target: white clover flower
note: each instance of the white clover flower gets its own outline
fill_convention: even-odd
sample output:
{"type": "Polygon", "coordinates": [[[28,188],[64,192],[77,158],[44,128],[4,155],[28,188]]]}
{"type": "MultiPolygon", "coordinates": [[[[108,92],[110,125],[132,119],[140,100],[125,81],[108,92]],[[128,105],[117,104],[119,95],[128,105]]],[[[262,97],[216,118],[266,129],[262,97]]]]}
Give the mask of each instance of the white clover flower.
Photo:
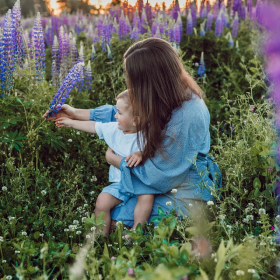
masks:
{"type": "Polygon", "coordinates": [[[9,189],[5,186],[3,186],[2,189],[2,191],[7,191],[9,189]]]}
{"type": "Polygon", "coordinates": [[[95,225],[93,228],[92,226],[90,230],[92,231],[95,231],[96,229],[95,225]]]}
{"type": "Polygon", "coordinates": [[[254,204],[252,203],[248,203],[247,207],[252,208],[254,207],[254,204]]]}
{"type": "Polygon", "coordinates": [[[177,193],[177,189],[172,189],[171,192],[173,194],[177,193]]]}
{"type": "Polygon", "coordinates": [[[214,262],[217,262],[217,258],[216,259],[215,257],[214,262]]]}
{"type": "Polygon", "coordinates": [[[27,235],[27,232],[22,232],[22,235],[25,236],[27,235]]]}
{"type": "Polygon", "coordinates": [[[77,229],[77,225],[69,225],[69,230],[71,231],[75,231],[77,229]]]}
{"type": "Polygon", "coordinates": [[[214,205],[214,202],[212,201],[208,201],[207,204],[209,206],[214,205]]]}
{"type": "Polygon", "coordinates": [[[4,240],[3,236],[0,236],[0,242],[3,242],[4,240]]]}
{"type": "Polygon", "coordinates": [[[9,221],[12,221],[16,218],[14,217],[10,217],[12,216],[8,217],[9,221]]]}
{"type": "Polygon", "coordinates": [[[84,207],[87,207],[88,205],[89,204],[84,204],[84,207]]]}
{"type": "Polygon", "coordinates": [[[194,205],[190,203],[189,202],[189,207],[192,207],[194,205]]]}
{"type": "Polygon", "coordinates": [[[108,244],[108,247],[112,247],[112,244],[108,244]]]}
{"type": "Polygon", "coordinates": [[[224,219],[225,221],[226,216],[224,215],[219,215],[219,219],[223,221],[224,219]]]}
{"type": "Polygon", "coordinates": [[[7,275],[6,278],[7,280],[11,280],[12,278],[12,276],[11,275],[7,275]]]}
{"type": "Polygon", "coordinates": [[[167,202],[166,203],[167,207],[168,206],[172,205],[172,203],[173,202],[169,201],[167,202]]]}
{"type": "Polygon", "coordinates": [[[250,273],[254,274],[255,272],[255,270],[253,269],[248,269],[248,273],[250,273]]]}
{"type": "Polygon", "coordinates": [[[15,249],[15,254],[20,254],[20,251],[16,250],[15,249]]]}
{"type": "Polygon", "coordinates": [[[72,139],[68,139],[68,142],[72,142],[73,140],[72,139]]]}
{"type": "Polygon", "coordinates": [[[41,193],[44,197],[47,193],[45,190],[42,190],[41,193]]]}
{"type": "Polygon", "coordinates": [[[246,218],[244,218],[243,221],[244,223],[248,223],[250,221],[246,218]]]}
{"type": "Polygon", "coordinates": [[[44,233],[39,234],[40,237],[43,237],[44,235],[44,233]]]}
{"type": "Polygon", "coordinates": [[[89,181],[94,182],[98,181],[97,180],[97,177],[96,176],[92,176],[91,180],[89,181]]]}
{"type": "Polygon", "coordinates": [[[84,223],[86,218],[88,217],[82,217],[82,222],[84,223]]]}
{"type": "Polygon", "coordinates": [[[69,230],[70,229],[66,228],[65,227],[64,232],[69,232],[69,230]]]}
{"type": "Polygon", "coordinates": [[[254,219],[253,215],[247,215],[246,218],[247,219],[250,221],[250,220],[254,220],[254,219]]]}
{"type": "Polygon", "coordinates": [[[6,263],[7,261],[6,260],[2,260],[2,263],[6,263]]]}
{"type": "Polygon", "coordinates": [[[77,220],[73,220],[73,225],[78,225],[79,223],[79,221],[77,220]]]}
{"type": "Polygon", "coordinates": [[[88,239],[92,237],[90,235],[86,235],[87,240],[88,239]]]}
{"type": "Polygon", "coordinates": [[[80,211],[82,210],[82,207],[78,207],[77,210],[80,211]]]}
{"type": "Polygon", "coordinates": [[[236,273],[236,275],[241,276],[243,276],[245,274],[244,271],[240,270],[237,270],[236,273]]]}
{"type": "Polygon", "coordinates": [[[76,132],[77,135],[81,135],[80,134],[79,130],[78,132],[76,132]]]}
{"type": "Polygon", "coordinates": [[[80,231],[76,231],[76,234],[79,235],[83,232],[80,231]]]}
{"type": "Polygon", "coordinates": [[[214,258],[216,255],[216,253],[212,253],[211,256],[211,258],[214,258]]]}
{"type": "Polygon", "coordinates": [[[261,215],[262,214],[266,214],[266,210],[262,208],[259,209],[259,214],[261,215]]]}
{"type": "Polygon", "coordinates": [[[278,215],[274,218],[277,220],[280,220],[280,215],[278,215]]]}
{"type": "Polygon", "coordinates": [[[233,227],[231,225],[227,225],[227,228],[231,229],[233,227]]]}
{"type": "Polygon", "coordinates": [[[266,245],[266,243],[262,241],[261,243],[260,241],[260,246],[262,246],[266,245]]]}
{"type": "Polygon", "coordinates": [[[232,211],[235,212],[236,212],[236,208],[232,208],[232,211]]]}
{"type": "Polygon", "coordinates": [[[116,226],[122,225],[122,222],[121,221],[117,221],[116,224],[116,226]]]}
{"type": "Polygon", "coordinates": [[[89,194],[92,196],[95,192],[96,191],[91,191],[89,194]]]}

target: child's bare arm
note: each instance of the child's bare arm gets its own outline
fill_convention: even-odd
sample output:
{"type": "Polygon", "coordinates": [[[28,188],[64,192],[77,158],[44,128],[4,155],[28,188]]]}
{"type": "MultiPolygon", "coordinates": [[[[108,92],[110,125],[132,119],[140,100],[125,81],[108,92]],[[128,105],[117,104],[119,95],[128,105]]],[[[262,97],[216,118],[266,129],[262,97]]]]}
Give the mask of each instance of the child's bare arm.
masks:
{"type": "Polygon", "coordinates": [[[90,133],[96,133],[95,126],[96,121],[83,121],[75,120],[65,117],[61,117],[57,119],[56,118],[56,123],[55,123],[57,127],[71,127],[78,130],[90,133]]]}
{"type": "Polygon", "coordinates": [[[139,165],[139,164],[142,160],[142,152],[140,151],[133,153],[130,155],[126,157],[125,161],[128,161],[127,166],[131,167],[135,166],[135,167],[139,165]]]}

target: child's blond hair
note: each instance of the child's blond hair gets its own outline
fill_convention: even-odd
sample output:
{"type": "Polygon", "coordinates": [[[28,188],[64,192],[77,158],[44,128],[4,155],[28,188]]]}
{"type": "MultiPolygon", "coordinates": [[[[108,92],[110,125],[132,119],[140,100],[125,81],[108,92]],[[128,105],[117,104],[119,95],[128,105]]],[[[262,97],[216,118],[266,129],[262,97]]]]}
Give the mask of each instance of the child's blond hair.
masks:
{"type": "MultiPolygon", "coordinates": [[[[127,107],[127,109],[131,107],[131,104],[129,95],[128,90],[126,90],[117,95],[116,100],[123,99],[121,100],[125,100],[124,101],[127,106],[126,109],[127,107]]],[[[131,112],[132,114],[132,111],[131,112]]]]}

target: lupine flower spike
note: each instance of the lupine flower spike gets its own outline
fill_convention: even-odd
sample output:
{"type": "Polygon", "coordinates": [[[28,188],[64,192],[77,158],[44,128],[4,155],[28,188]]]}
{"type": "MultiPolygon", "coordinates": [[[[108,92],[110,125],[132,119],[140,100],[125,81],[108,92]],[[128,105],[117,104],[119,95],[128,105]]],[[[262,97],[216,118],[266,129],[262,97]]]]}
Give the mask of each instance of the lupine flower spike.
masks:
{"type": "Polygon", "coordinates": [[[193,33],[193,24],[191,10],[189,10],[187,18],[187,24],[186,31],[187,35],[192,35],[193,33]]]}
{"type": "Polygon", "coordinates": [[[1,82],[1,86],[2,90],[8,92],[12,89],[13,85],[13,73],[15,69],[15,62],[14,47],[13,34],[14,30],[12,26],[11,15],[11,10],[9,10],[6,15],[4,20],[4,24],[3,33],[0,42],[0,65],[1,73],[0,71],[1,82]]]}
{"type": "Polygon", "coordinates": [[[50,104],[49,109],[48,117],[52,116],[61,110],[61,106],[64,104],[72,89],[76,84],[80,82],[80,79],[83,74],[84,68],[84,63],[77,63],[77,64],[73,66],[58,90],[50,104]]]}
{"type": "Polygon", "coordinates": [[[35,20],[34,24],[33,33],[33,39],[34,53],[36,73],[36,77],[37,81],[43,81],[45,72],[45,48],[43,32],[42,28],[41,21],[40,13],[38,11],[37,17],[35,20]]]}
{"type": "Polygon", "coordinates": [[[55,35],[53,44],[52,49],[52,70],[51,68],[52,84],[53,86],[58,87],[59,85],[59,67],[60,63],[59,50],[59,46],[57,36],[55,35]]]}
{"type": "Polygon", "coordinates": [[[207,17],[206,30],[206,31],[210,31],[212,26],[213,18],[212,12],[210,12],[207,17]]]}
{"type": "Polygon", "coordinates": [[[216,21],[215,32],[215,37],[220,37],[223,31],[222,15],[222,13],[220,12],[218,17],[216,21]]]}
{"type": "Polygon", "coordinates": [[[112,52],[111,54],[111,50],[108,44],[107,45],[107,50],[108,52],[107,56],[109,59],[113,59],[112,52]]]}
{"type": "Polygon", "coordinates": [[[232,24],[232,35],[233,37],[237,37],[238,30],[239,20],[238,16],[238,12],[236,12],[235,15],[235,17],[232,24]]]}
{"type": "Polygon", "coordinates": [[[228,45],[231,49],[234,45],[234,42],[231,34],[229,31],[228,35],[229,33],[228,38],[228,45]]]}
{"type": "Polygon", "coordinates": [[[135,41],[139,39],[139,34],[138,23],[136,20],[135,25],[130,36],[131,39],[135,41]]]}
{"type": "Polygon", "coordinates": [[[205,75],[205,65],[204,58],[204,54],[202,51],[201,55],[200,62],[197,72],[197,73],[199,77],[204,77],[205,75]]]}

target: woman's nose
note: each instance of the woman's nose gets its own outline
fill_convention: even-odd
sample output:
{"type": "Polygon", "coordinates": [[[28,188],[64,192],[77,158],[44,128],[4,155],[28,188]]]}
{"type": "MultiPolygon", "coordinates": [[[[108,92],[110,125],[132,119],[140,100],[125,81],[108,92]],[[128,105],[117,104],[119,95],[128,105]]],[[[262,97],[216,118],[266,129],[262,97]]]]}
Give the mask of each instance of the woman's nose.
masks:
{"type": "Polygon", "coordinates": [[[117,119],[117,114],[118,116],[117,112],[114,117],[117,119]]]}

